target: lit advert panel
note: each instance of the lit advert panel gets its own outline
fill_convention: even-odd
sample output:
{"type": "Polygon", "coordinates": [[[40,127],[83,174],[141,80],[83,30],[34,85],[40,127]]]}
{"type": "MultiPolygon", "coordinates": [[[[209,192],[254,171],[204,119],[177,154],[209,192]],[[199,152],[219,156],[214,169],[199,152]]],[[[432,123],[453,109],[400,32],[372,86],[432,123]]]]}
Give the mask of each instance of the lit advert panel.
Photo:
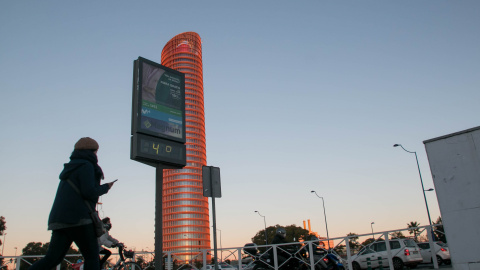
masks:
{"type": "Polygon", "coordinates": [[[186,150],[185,143],[186,139],[185,122],[185,75],[178,71],[166,67],[146,59],[139,57],[134,63],[132,119],[131,159],[150,165],[155,166],[160,163],[164,164],[171,167],[180,168],[186,166],[186,150]]]}

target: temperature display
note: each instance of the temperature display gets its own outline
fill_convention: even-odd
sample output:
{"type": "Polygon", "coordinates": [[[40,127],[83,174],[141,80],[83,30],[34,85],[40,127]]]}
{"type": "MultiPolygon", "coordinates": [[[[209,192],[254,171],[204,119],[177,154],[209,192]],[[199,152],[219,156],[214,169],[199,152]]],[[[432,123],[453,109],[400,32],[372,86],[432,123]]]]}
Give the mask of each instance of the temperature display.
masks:
{"type": "Polygon", "coordinates": [[[134,141],[137,145],[137,152],[133,153],[135,159],[141,158],[146,161],[150,161],[155,163],[160,161],[172,164],[176,164],[186,166],[186,148],[184,144],[150,136],[141,134],[134,134],[134,141]]]}

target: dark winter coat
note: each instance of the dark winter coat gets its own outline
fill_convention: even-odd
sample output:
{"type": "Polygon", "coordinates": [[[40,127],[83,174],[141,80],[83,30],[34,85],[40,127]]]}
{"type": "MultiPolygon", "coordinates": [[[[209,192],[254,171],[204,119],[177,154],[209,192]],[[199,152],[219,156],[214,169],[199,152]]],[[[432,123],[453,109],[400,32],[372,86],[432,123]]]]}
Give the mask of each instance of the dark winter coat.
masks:
{"type": "MultiPolygon", "coordinates": [[[[298,249],[298,245],[296,244],[293,244],[289,245],[285,245],[277,246],[277,255],[280,256],[287,258],[291,257],[298,249]]],[[[271,244],[283,244],[288,243],[285,238],[281,237],[280,235],[276,234],[273,239],[271,244]]],[[[269,251],[271,252],[271,256],[273,256],[273,248],[269,251]]]]}
{"type": "Polygon", "coordinates": [[[95,209],[99,196],[107,193],[110,185],[106,184],[100,185],[100,181],[103,177],[103,173],[97,163],[97,155],[90,150],[74,150],[70,158],[71,162],[64,164],[64,169],[60,175],[60,181],[52,208],[49,216],[48,225],[49,230],[57,229],[76,226],[92,223],[89,210],[83,200],[87,200],[93,210],[95,209]],[[69,183],[66,179],[70,179],[77,187],[82,195],[80,196],[69,183]]]}
{"type": "MultiPolygon", "coordinates": [[[[278,256],[282,256],[286,258],[290,257],[290,254],[284,250],[290,246],[290,245],[283,245],[277,247],[277,254],[278,256]]],[[[285,239],[277,234],[276,234],[273,239],[271,244],[281,244],[288,243],[285,239]]],[[[270,251],[271,253],[272,258],[273,256],[273,249],[271,249],[270,251]]]]}

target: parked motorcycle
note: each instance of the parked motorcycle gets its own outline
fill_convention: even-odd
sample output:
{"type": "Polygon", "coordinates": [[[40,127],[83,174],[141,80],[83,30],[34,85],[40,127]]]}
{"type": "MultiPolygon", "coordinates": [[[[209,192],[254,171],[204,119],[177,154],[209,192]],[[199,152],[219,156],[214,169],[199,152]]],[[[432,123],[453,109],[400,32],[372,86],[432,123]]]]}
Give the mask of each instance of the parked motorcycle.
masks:
{"type": "Polygon", "coordinates": [[[319,239],[317,236],[312,236],[310,240],[314,242],[309,242],[308,246],[313,248],[313,254],[314,262],[316,266],[316,269],[318,269],[317,266],[320,262],[324,262],[319,269],[336,270],[344,270],[345,268],[342,263],[340,258],[334,253],[333,249],[326,250],[326,249],[321,247],[319,239]]]}
{"type": "Polygon", "coordinates": [[[324,250],[324,249],[320,252],[315,252],[314,257],[314,261],[316,262],[319,260],[323,261],[324,265],[319,269],[336,270],[344,270],[345,268],[339,257],[338,257],[330,251],[324,250]]]}

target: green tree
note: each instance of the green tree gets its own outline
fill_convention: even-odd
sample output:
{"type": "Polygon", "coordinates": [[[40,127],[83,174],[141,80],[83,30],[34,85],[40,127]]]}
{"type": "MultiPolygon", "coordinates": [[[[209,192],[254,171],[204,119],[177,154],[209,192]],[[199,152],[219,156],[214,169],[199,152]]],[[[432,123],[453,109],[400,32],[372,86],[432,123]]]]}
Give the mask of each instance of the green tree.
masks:
{"type": "MultiPolygon", "coordinates": [[[[155,269],[154,264],[154,259],[153,257],[150,261],[146,262],[144,266],[143,265],[142,269],[147,270],[153,270],[155,269]]],[[[175,263],[174,261],[173,264],[175,263]]]]}
{"type": "Polygon", "coordinates": [[[310,237],[311,236],[308,230],[305,229],[295,225],[296,224],[293,224],[291,225],[283,227],[286,229],[286,241],[289,242],[297,242],[301,240],[308,240],[310,237]]]}
{"type": "Polygon", "coordinates": [[[360,244],[363,246],[365,246],[376,241],[375,240],[374,238],[368,238],[363,242],[360,244]]]}
{"type": "MultiPolygon", "coordinates": [[[[447,243],[447,241],[443,225],[435,227],[434,232],[436,242],[437,241],[441,241],[445,243],[447,243]]],[[[442,219],[440,216],[438,218],[434,224],[443,224],[442,219]]]]}
{"type": "Polygon", "coordinates": [[[390,235],[392,239],[397,239],[406,238],[401,231],[397,231],[390,234],[390,235]]]}
{"type": "MultiPolygon", "coordinates": [[[[22,250],[22,255],[42,255],[46,254],[49,244],[49,243],[42,244],[41,242],[29,242],[22,250]]],[[[39,260],[41,258],[25,258],[25,260],[29,263],[27,263],[22,260],[20,267],[21,270],[25,270],[29,268],[31,264],[32,264],[39,260]]]]}
{"type": "Polygon", "coordinates": [[[421,224],[415,221],[411,221],[411,222],[407,224],[408,228],[413,228],[409,230],[408,230],[410,234],[414,234],[414,237],[416,240],[418,233],[419,235],[420,229],[415,227],[421,226],[419,225],[421,224]]]}
{"type": "Polygon", "coordinates": [[[137,264],[139,264],[140,265],[142,269],[146,268],[147,264],[145,259],[143,255],[139,255],[141,256],[136,256],[135,260],[137,264]]]}
{"type": "MultiPolygon", "coordinates": [[[[49,242],[43,244],[40,242],[29,242],[22,250],[22,255],[45,255],[47,251],[50,244],[49,242]]],[[[32,264],[40,259],[41,258],[25,258],[24,260],[28,261],[29,263],[22,261],[20,265],[20,269],[23,270],[27,270],[30,266],[32,264]]],[[[67,252],[67,254],[79,254],[80,252],[73,248],[71,246],[67,252]]],[[[71,262],[75,262],[82,257],[78,256],[74,256],[76,257],[68,257],[67,260],[71,262]]],[[[64,260],[61,264],[61,268],[62,270],[66,270],[68,267],[68,263],[64,260]]]]}
{"type": "MultiPolygon", "coordinates": [[[[0,236],[3,236],[6,229],[7,228],[6,225],[5,217],[1,216],[0,217],[0,236]]],[[[4,259],[2,258],[0,258],[0,265],[3,265],[4,261],[4,259]]],[[[3,244],[0,238],[0,246],[4,245],[3,244]]],[[[3,256],[3,254],[0,254],[0,256],[3,256]]]]}
{"type": "Polygon", "coordinates": [[[358,240],[359,238],[356,233],[354,233],[350,232],[350,233],[346,235],[349,236],[349,241],[348,241],[350,249],[354,251],[358,249],[360,247],[360,243],[359,245],[358,240]]]}
{"type": "MultiPolygon", "coordinates": [[[[277,228],[281,227],[285,228],[286,232],[286,236],[285,241],[288,242],[297,242],[302,239],[303,240],[308,240],[311,235],[308,230],[302,228],[294,224],[286,226],[282,226],[277,224],[278,225],[267,227],[267,234],[268,244],[271,244],[276,233],[277,228]]],[[[257,245],[265,245],[265,230],[259,230],[255,236],[251,238],[251,241],[257,245]]],[[[267,249],[260,247],[259,250],[263,252],[267,249]]]]}
{"type": "MultiPolygon", "coordinates": [[[[267,244],[265,242],[266,237],[265,236],[265,230],[259,230],[251,239],[252,243],[254,243],[258,245],[263,245],[267,244]]],[[[268,243],[270,243],[273,238],[273,236],[275,233],[275,227],[273,226],[271,226],[267,228],[266,227],[266,231],[268,243]]]]}
{"type": "MultiPolygon", "coordinates": [[[[2,236],[3,235],[5,230],[7,229],[6,224],[5,218],[6,217],[0,216],[0,236],[2,236]]],[[[0,247],[2,244],[2,242],[0,238],[0,247]]]]}
{"type": "Polygon", "coordinates": [[[338,254],[345,254],[346,252],[346,245],[336,245],[338,246],[334,247],[334,251],[338,254]]]}

